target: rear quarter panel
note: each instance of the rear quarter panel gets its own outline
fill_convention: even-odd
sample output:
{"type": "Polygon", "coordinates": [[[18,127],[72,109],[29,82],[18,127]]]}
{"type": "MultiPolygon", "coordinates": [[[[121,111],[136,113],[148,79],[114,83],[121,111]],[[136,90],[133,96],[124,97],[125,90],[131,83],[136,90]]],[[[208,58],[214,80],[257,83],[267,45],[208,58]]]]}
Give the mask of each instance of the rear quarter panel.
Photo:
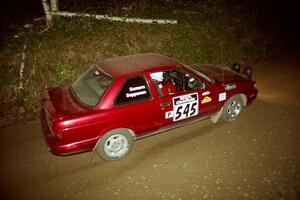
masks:
{"type": "Polygon", "coordinates": [[[96,111],[90,112],[82,116],[60,122],[57,126],[62,130],[62,135],[61,144],[82,143],[96,143],[99,137],[105,133],[110,127],[114,125],[114,113],[110,111],[96,111]]]}

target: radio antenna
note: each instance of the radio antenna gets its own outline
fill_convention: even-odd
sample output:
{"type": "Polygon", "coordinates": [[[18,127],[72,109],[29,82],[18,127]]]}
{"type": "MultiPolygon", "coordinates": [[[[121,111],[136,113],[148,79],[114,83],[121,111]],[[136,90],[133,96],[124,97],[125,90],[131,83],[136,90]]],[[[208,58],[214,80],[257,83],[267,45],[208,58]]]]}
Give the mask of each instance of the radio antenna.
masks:
{"type": "Polygon", "coordinates": [[[223,41],[221,40],[220,44],[221,58],[221,74],[222,72],[221,77],[221,81],[222,85],[224,85],[223,80],[224,76],[223,61],[223,41]]]}

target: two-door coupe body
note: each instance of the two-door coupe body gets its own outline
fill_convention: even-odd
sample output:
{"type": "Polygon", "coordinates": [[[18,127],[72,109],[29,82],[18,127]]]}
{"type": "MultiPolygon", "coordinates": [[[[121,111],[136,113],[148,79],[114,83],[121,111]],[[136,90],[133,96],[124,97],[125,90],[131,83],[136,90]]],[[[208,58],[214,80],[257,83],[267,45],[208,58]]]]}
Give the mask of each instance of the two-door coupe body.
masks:
{"type": "Polygon", "coordinates": [[[250,103],[256,98],[258,91],[255,87],[255,81],[245,75],[223,68],[206,64],[194,66],[186,66],[168,57],[157,54],[148,53],[121,57],[101,61],[90,68],[70,86],[49,88],[42,93],[42,100],[41,121],[46,141],[51,152],[60,155],[65,155],[94,150],[105,160],[117,160],[128,154],[131,149],[134,140],[161,132],[199,120],[209,118],[216,122],[220,116],[226,121],[232,121],[240,115],[242,108],[250,103]]]}

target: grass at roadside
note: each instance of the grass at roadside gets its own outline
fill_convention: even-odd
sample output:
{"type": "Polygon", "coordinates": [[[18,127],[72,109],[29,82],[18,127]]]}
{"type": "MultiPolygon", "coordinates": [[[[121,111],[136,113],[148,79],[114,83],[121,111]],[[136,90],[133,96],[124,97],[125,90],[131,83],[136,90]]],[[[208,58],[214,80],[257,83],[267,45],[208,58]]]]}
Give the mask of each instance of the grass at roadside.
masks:
{"type": "Polygon", "coordinates": [[[225,5],[220,4],[207,8],[202,4],[197,7],[184,8],[172,7],[167,13],[167,7],[152,13],[150,9],[132,7],[125,5],[112,9],[108,9],[112,14],[131,17],[155,17],[167,18],[172,17],[180,22],[176,25],[156,25],[132,24],[119,22],[97,21],[92,19],[82,18],[67,19],[61,18],[55,18],[54,28],[46,32],[38,33],[43,27],[37,24],[32,28],[22,30],[19,38],[10,37],[5,40],[0,53],[0,70],[1,75],[0,84],[0,126],[22,119],[31,119],[37,116],[40,106],[40,93],[46,86],[55,86],[68,84],[99,59],[101,59],[132,54],[150,52],[160,53],[175,58],[184,63],[190,64],[195,63],[210,63],[221,64],[220,47],[221,40],[223,42],[224,60],[225,65],[235,62],[254,62],[267,56],[269,52],[265,36],[258,31],[252,19],[239,8],[229,12],[225,5]],[[21,54],[24,44],[27,44],[24,75],[23,83],[24,87],[23,91],[18,89],[21,60],[21,54]]]}

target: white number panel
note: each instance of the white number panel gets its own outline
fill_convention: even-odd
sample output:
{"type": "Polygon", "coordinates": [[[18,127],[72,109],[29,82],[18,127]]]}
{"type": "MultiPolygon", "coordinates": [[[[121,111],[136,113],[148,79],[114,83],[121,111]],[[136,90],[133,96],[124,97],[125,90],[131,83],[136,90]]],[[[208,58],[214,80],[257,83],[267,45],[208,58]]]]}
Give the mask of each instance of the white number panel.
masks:
{"type": "Polygon", "coordinates": [[[177,121],[185,119],[191,117],[196,116],[198,113],[198,108],[199,104],[198,93],[193,93],[191,94],[190,94],[179,96],[173,98],[173,121],[177,121]]]}

